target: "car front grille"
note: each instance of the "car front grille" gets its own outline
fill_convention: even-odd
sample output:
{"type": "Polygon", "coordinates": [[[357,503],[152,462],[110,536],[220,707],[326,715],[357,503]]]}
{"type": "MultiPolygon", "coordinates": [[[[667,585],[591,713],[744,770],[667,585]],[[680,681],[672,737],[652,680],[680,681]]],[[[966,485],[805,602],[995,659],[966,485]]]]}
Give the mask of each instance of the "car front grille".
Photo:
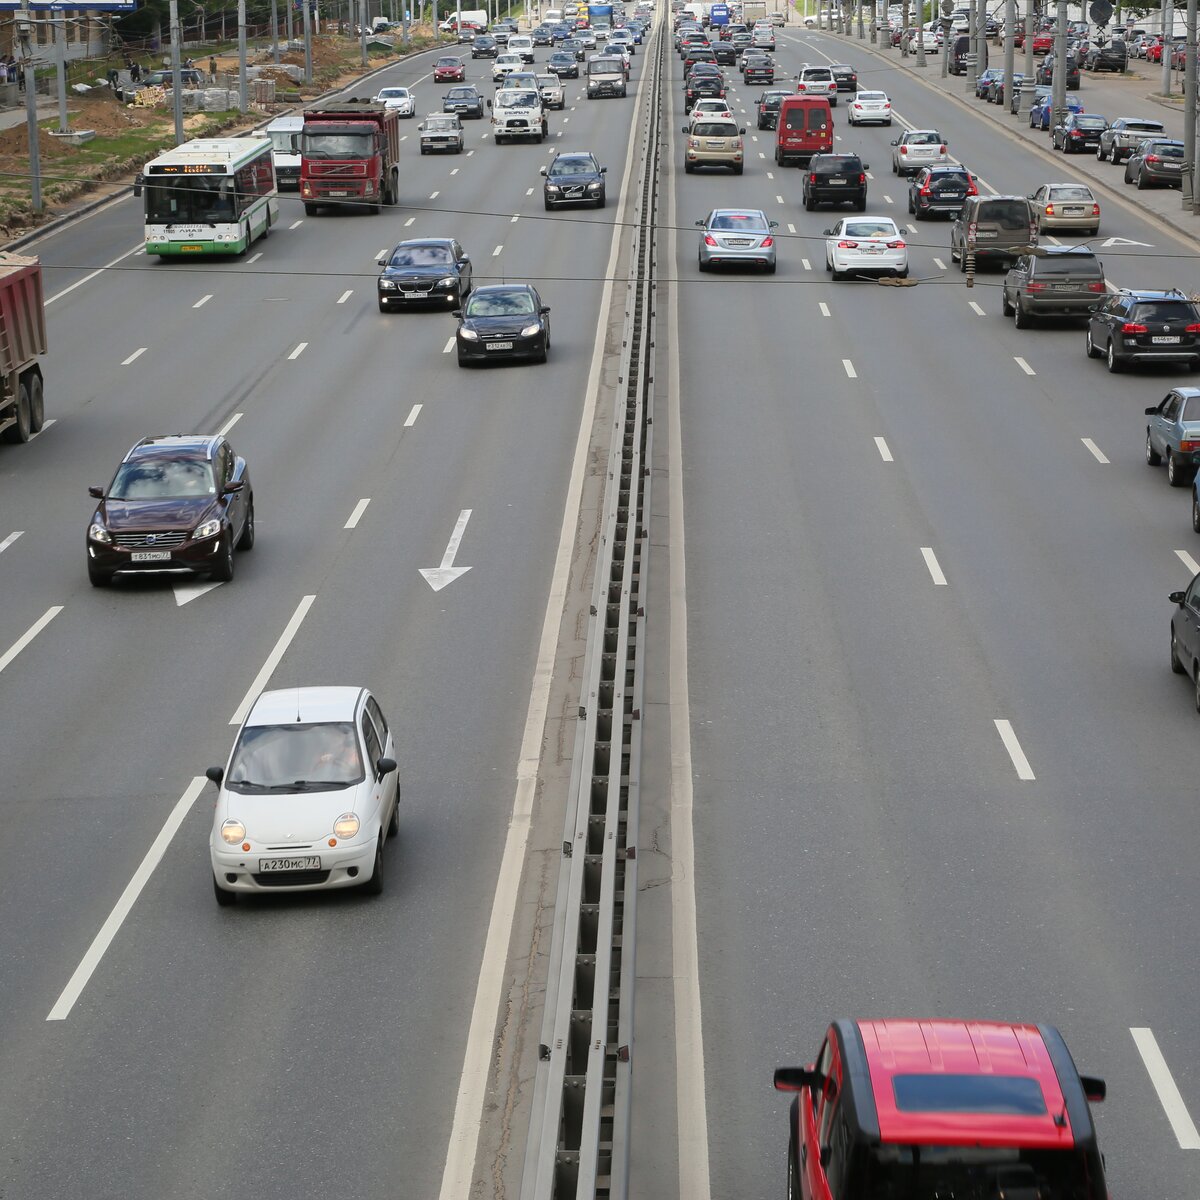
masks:
{"type": "Polygon", "coordinates": [[[114,541],[116,545],[125,548],[142,548],[169,549],[181,546],[188,540],[188,531],[170,531],[127,533],[114,533],[114,541]]]}
{"type": "Polygon", "coordinates": [[[327,869],[320,870],[305,870],[286,872],[271,872],[260,874],[253,874],[253,879],[259,886],[267,888],[280,887],[308,886],[325,883],[328,879],[331,872],[327,869]]]}

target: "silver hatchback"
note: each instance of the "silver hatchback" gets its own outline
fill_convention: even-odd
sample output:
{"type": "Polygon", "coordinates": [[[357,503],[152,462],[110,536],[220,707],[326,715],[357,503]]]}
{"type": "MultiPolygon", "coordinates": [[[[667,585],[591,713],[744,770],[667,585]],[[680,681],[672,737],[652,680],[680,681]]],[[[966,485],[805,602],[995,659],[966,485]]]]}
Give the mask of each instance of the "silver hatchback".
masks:
{"type": "Polygon", "coordinates": [[[775,273],[777,262],[775,238],[773,231],[779,223],[769,220],[762,210],[726,208],[712,210],[705,219],[695,222],[701,231],[698,255],[698,270],[705,271],[718,266],[755,266],[770,274],[775,273]]]}

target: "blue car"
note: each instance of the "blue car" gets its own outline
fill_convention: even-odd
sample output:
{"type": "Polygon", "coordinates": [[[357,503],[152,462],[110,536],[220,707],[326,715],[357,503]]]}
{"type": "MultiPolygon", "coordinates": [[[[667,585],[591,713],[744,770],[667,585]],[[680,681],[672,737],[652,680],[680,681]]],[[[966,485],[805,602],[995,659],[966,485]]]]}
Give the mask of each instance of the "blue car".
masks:
{"type": "MultiPolygon", "coordinates": [[[[1047,96],[1035,101],[1029,112],[1029,127],[1050,131],[1053,106],[1051,97],[1047,96]]],[[[1079,113],[1083,112],[1083,106],[1079,100],[1068,97],[1065,105],[1067,113],[1079,113]]]]}

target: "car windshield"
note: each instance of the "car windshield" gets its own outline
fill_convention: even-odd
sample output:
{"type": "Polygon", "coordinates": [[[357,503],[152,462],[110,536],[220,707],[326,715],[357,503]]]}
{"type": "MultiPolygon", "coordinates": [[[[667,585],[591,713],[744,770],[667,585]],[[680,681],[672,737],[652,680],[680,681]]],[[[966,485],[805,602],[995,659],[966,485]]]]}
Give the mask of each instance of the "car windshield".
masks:
{"type": "Polygon", "coordinates": [[[268,130],[268,135],[271,140],[273,151],[285,154],[299,154],[299,131],[272,131],[268,130]]]}
{"type": "Polygon", "coordinates": [[[556,177],[594,174],[597,170],[596,164],[590,158],[579,156],[581,157],[561,158],[557,159],[551,166],[548,172],[549,176],[556,177]]]}
{"type": "Polygon", "coordinates": [[[374,151],[374,139],[372,133],[336,132],[318,132],[319,126],[305,127],[302,142],[302,156],[309,158],[369,158],[374,151]]]}
{"type": "Polygon", "coordinates": [[[537,76],[539,86],[544,87],[559,87],[559,82],[556,76],[549,74],[537,76]]]}
{"type": "Polygon", "coordinates": [[[883,237],[893,237],[899,235],[894,223],[888,220],[862,221],[848,222],[844,228],[845,235],[858,238],[883,237]]]}
{"type": "Polygon", "coordinates": [[[205,459],[169,458],[136,458],[121,465],[108,492],[108,499],[126,501],[176,500],[215,496],[217,491],[211,463],[205,459]]]}
{"type": "Polygon", "coordinates": [[[766,220],[761,213],[735,214],[731,213],[714,214],[709,223],[709,229],[723,231],[763,231],[768,228],[766,220]]]}
{"type": "Polygon", "coordinates": [[[410,246],[395,249],[389,261],[389,266],[400,267],[448,266],[453,263],[453,257],[448,247],[440,246],[410,246]]]}
{"type": "Polygon", "coordinates": [[[342,789],[361,782],[365,778],[362,758],[352,722],[331,722],[315,724],[297,723],[284,725],[250,726],[243,729],[224,782],[230,790],[243,794],[285,793],[342,789]]]}
{"type": "Polygon", "coordinates": [[[378,98],[383,100],[392,99],[404,99],[408,98],[409,93],[407,88],[399,87],[388,87],[380,90],[378,94],[378,98]]]}
{"type": "Polygon", "coordinates": [[[444,58],[437,61],[436,67],[451,68],[457,69],[462,65],[460,60],[452,58],[444,58]]]}
{"type": "Polygon", "coordinates": [[[455,88],[450,91],[447,96],[448,99],[472,99],[476,96],[473,88],[455,88]]]}
{"type": "Polygon", "coordinates": [[[497,317],[515,315],[532,315],[536,311],[532,294],[522,291],[491,293],[473,293],[468,301],[465,311],[466,317],[497,317]]]}

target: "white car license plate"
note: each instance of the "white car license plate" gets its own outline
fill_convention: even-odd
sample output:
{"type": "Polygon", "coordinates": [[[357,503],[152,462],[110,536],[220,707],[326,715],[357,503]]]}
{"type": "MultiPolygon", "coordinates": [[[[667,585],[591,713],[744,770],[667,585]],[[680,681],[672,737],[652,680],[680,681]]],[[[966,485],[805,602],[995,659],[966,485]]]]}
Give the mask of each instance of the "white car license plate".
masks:
{"type": "Polygon", "coordinates": [[[741,238],[729,238],[727,244],[731,246],[748,246],[753,244],[753,239],[741,238]]]}
{"type": "Polygon", "coordinates": [[[327,194],[331,197],[346,197],[349,193],[345,190],[330,190],[327,194]]]}
{"type": "Polygon", "coordinates": [[[1063,214],[1069,216],[1073,216],[1082,215],[1084,211],[1082,207],[1064,207],[1063,214]]]}
{"type": "Polygon", "coordinates": [[[1153,336],[1151,340],[1153,344],[1179,344],[1181,339],[1177,336],[1153,336]]]}
{"type": "Polygon", "coordinates": [[[863,252],[869,254],[879,254],[883,252],[883,247],[870,245],[865,245],[861,247],[863,252]]]}
{"type": "Polygon", "coordinates": [[[996,231],[977,231],[976,235],[978,239],[985,239],[998,237],[996,231]]]}
{"type": "Polygon", "coordinates": [[[830,185],[835,185],[839,186],[846,185],[847,180],[841,179],[831,179],[828,181],[830,185]]]}
{"type": "Polygon", "coordinates": [[[322,869],[320,856],[312,855],[264,859],[259,859],[259,873],[268,873],[298,871],[318,870],[322,869]]]}
{"type": "Polygon", "coordinates": [[[499,350],[510,350],[514,347],[512,341],[504,341],[502,342],[493,342],[487,343],[486,348],[488,351],[499,350]]]}
{"type": "Polygon", "coordinates": [[[132,562],[152,562],[169,561],[171,557],[170,551],[133,551],[130,556],[132,562]]]}

